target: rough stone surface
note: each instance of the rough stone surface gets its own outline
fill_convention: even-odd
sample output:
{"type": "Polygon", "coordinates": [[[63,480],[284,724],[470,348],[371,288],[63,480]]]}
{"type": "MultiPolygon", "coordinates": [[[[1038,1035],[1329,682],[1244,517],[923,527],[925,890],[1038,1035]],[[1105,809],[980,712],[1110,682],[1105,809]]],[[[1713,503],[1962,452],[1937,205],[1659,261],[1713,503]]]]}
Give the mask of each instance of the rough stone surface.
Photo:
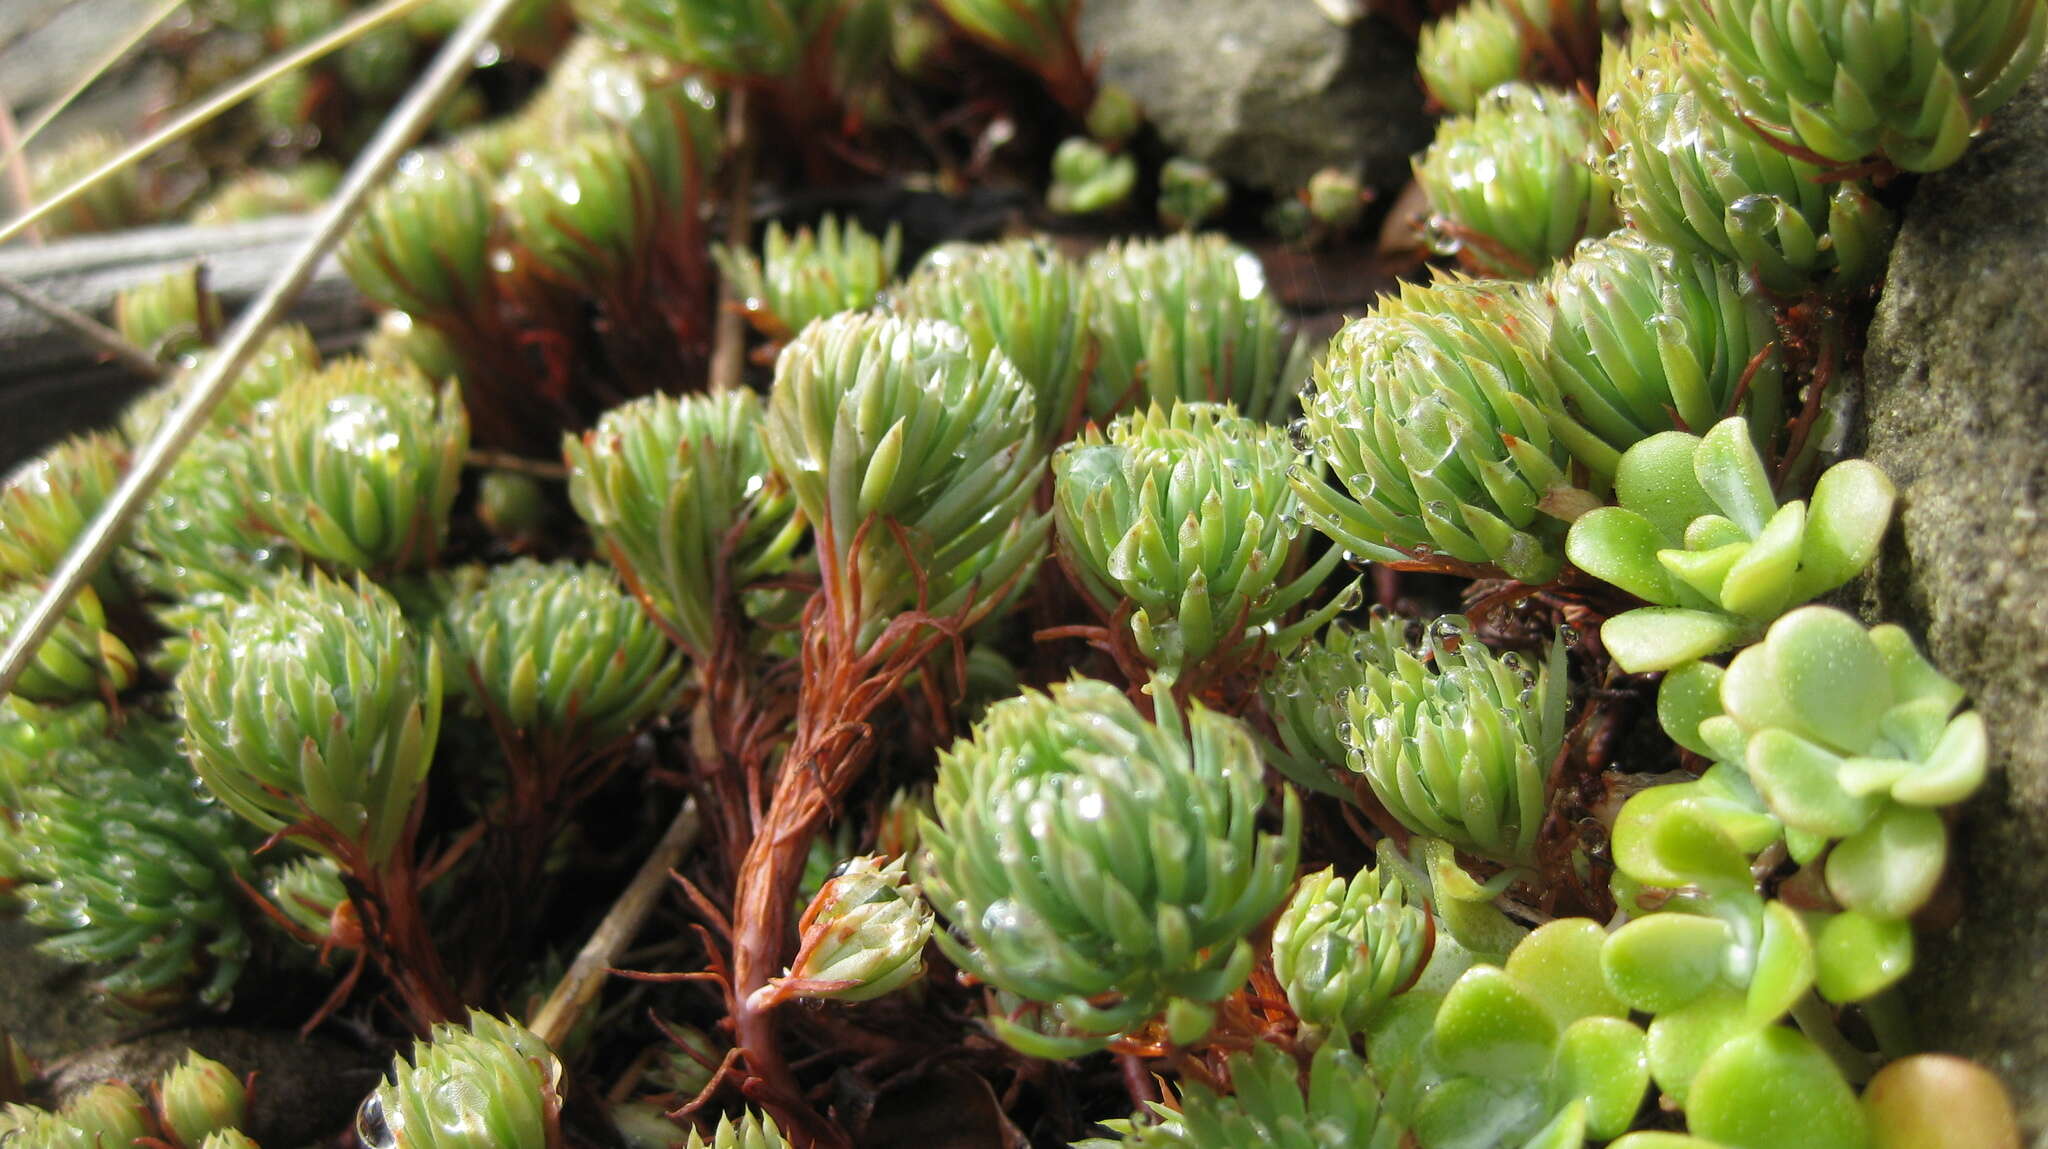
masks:
{"type": "Polygon", "coordinates": [[[1082,7],[1081,36],[1085,51],[1100,54],[1102,78],[1126,88],[1140,103],[1167,142],[1239,184],[1285,193],[1300,188],[1321,167],[1360,168],[1369,182],[1384,188],[1397,187],[1408,178],[1408,156],[1428,143],[1430,129],[1413,69],[1413,49],[1391,26],[1365,19],[1345,28],[1333,23],[1314,0],[1272,0],[1248,5],[1242,0],[1091,0],[1082,7]]]}
{"type": "Polygon", "coordinates": [[[1961,819],[1958,858],[1965,908],[1958,925],[1925,940],[1912,991],[1923,1032],[1934,1044],[1972,1056],[1999,1070],[2013,1089],[2038,1147],[2048,1142],[2048,898],[2048,441],[2048,76],[2037,75],[1956,167],[1922,181],[1907,211],[1869,343],[1864,396],[1868,455],[1896,480],[1901,492],[1899,522],[1867,590],[1869,612],[1918,630],[1938,666],[1967,687],[1989,726],[1994,775],[1961,819]]]}
{"type": "Polygon", "coordinates": [[[48,1083],[58,1100],[110,1078],[127,1081],[146,1095],[150,1085],[192,1050],[219,1062],[238,1075],[257,1074],[244,1131],[260,1144],[285,1146],[308,1145],[350,1124],[357,1105],[376,1087],[385,1061],[328,1038],[302,1039],[292,1032],[221,1027],[163,1031],[122,1044],[100,1047],[66,1060],[50,1074],[48,1083]]]}

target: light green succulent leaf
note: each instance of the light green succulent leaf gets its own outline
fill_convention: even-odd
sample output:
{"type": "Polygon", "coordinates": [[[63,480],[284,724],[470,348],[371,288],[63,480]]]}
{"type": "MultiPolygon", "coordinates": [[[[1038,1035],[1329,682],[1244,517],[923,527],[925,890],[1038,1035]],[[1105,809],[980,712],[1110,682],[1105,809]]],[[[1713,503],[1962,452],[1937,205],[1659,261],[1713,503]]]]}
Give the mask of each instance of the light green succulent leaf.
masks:
{"type": "Polygon", "coordinates": [[[1585,1137],[1608,1139],[1628,1130],[1637,1113],[1650,1080],[1644,1032],[1624,1017],[1586,1016],[1568,1026],[1561,1035],[1555,1061],[1553,1089],[1558,1096],[1571,1099],[1567,1108],[1578,1107],[1582,1131],[1577,1138],[1558,1143],[1578,1147],[1585,1137]]]}
{"type": "Polygon", "coordinates": [[[1609,989],[1631,1009],[1664,1015],[1691,1003],[1713,987],[1725,962],[1725,951],[1734,939],[1727,925],[1717,918],[1680,913],[1656,913],[1631,921],[1613,933],[1601,952],[1601,967],[1609,989]]]}
{"type": "Polygon", "coordinates": [[[1600,642],[1618,665],[1628,673],[1647,673],[1671,669],[1730,648],[1741,642],[1747,631],[1741,622],[1718,612],[1671,607],[1643,607],[1610,617],[1600,627],[1600,642]]]}
{"type": "Polygon", "coordinates": [[[1735,1149],[1862,1149],[1870,1143],[1868,1119],[1834,1061],[1804,1036],[1788,1028],[1774,1027],[1731,1038],[1706,1060],[1693,1080],[1685,1101],[1689,1129],[1698,1136],[1735,1149]]]}
{"type": "Polygon", "coordinates": [[[1652,1075],[1658,1087],[1683,1106],[1689,1103],[1691,1084],[1705,1062],[1718,1050],[1736,1037],[1755,1032],[1747,1017],[1745,994],[1736,988],[1718,986],[1685,1005],[1656,1016],[1648,1027],[1646,1050],[1652,1075]]]}
{"type": "Polygon", "coordinates": [[[1919,807],[1890,806],[1853,834],[1844,837],[1829,854],[1826,869],[1829,890],[1846,908],[1878,918],[1892,919],[1908,917],[1928,901],[1942,876],[1947,858],[1947,831],[1939,813],[1919,807]]]}
{"type": "Polygon", "coordinates": [[[1904,919],[1875,917],[1864,913],[1849,911],[1827,916],[1815,940],[1816,986],[1824,998],[1839,1004],[1869,1000],[1899,982],[1912,968],[1915,947],[1912,926],[1904,919]]]}
{"type": "Polygon", "coordinates": [[[1684,748],[1705,757],[1714,758],[1714,751],[1699,734],[1702,723],[1721,714],[1720,689],[1724,671],[1712,663],[1693,661],[1681,665],[1667,672],[1659,686],[1657,708],[1660,725],[1667,735],[1684,748]]]}
{"type": "Polygon", "coordinates": [[[1480,965],[1466,972],[1445,996],[1435,1020],[1435,1052],[1452,1071],[1477,1077],[1512,1079],[1537,1077],[1549,1066],[1561,1029],[1555,1015],[1533,989],[1498,967],[1480,965]]]}
{"type": "Polygon", "coordinates": [[[1667,571],[1657,562],[1663,539],[1655,524],[1643,515],[1621,507],[1601,507],[1582,516],[1573,523],[1567,542],[1567,557],[1583,571],[1649,602],[1670,605],[1677,601],[1667,571]]]}
{"type": "Polygon", "coordinates": [[[1538,1000],[1562,1028],[1586,1017],[1622,1017],[1628,1008],[1609,988],[1601,973],[1601,953],[1609,935],[1598,923],[1584,918],[1562,918],[1539,927],[1522,940],[1508,956],[1505,971],[1538,1000]]]}

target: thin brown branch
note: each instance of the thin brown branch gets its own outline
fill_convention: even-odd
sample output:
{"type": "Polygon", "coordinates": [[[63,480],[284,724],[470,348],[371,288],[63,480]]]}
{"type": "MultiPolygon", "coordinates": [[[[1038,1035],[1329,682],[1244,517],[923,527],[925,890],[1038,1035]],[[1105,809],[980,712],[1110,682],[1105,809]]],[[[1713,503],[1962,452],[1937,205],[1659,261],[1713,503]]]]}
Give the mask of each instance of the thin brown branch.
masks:
{"type": "Polygon", "coordinates": [[[154,358],[115,331],[82,312],[44,296],[25,284],[8,276],[0,275],[0,291],[108,355],[113,361],[146,378],[161,379],[166,375],[166,368],[154,358]]]}

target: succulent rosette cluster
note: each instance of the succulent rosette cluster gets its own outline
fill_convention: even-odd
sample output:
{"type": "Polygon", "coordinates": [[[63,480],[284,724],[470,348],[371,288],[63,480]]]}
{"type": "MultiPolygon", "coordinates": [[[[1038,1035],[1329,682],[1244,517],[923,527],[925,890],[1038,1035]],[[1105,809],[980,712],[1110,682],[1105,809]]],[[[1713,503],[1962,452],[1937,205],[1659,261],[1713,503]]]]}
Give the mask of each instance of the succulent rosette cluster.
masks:
{"type": "Polygon", "coordinates": [[[982,981],[1019,998],[1048,1025],[991,1017],[997,1035],[1024,1052],[1057,1058],[1088,1051],[1160,1021],[1175,1042],[1195,1041],[1213,1025],[1215,1004],[1243,984],[1254,962],[1250,933],[1285,900],[1298,850],[1300,810],[1290,790],[1278,833],[1258,828],[1265,797],[1255,746],[1242,724],[1196,705],[1183,715],[1163,712],[1160,723],[1148,722],[1119,690],[1099,681],[1078,679],[995,704],[970,734],[941,755],[934,816],[923,824],[920,881],[951,929],[934,935],[950,959],[982,981]]]}
{"type": "Polygon", "coordinates": [[[1049,521],[1027,513],[1031,492],[1042,469],[1032,388],[1001,353],[976,354],[964,331],[941,321],[847,312],[811,324],[781,353],[765,425],[767,449],[816,537],[820,567],[841,616],[870,641],[900,612],[915,608],[941,618],[985,599],[1035,567],[1049,521]]]}
{"type": "Polygon", "coordinates": [[[1115,242],[1089,259],[1086,272],[1096,299],[1092,315],[1099,345],[1096,377],[1088,401],[1090,415],[1103,420],[1122,408],[1200,401],[1230,403],[1251,418],[1280,422],[1292,407],[1307,350],[1295,340],[1277,303],[1270,296],[1261,263],[1248,251],[1216,235],[1179,235],[1157,240],[1115,242]]]}
{"type": "Polygon", "coordinates": [[[893,278],[900,259],[901,237],[895,226],[879,239],[854,222],[826,215],[815,228],[799,228],[793,235],[771,222],[759,257],[744,249],[719,247],[716,252],[720,268],[755,325],[770,335],[787,338],[817,319],[871,306],[893,278]]]}
{"type": "Polygon", "coordinates": [[[1296,496],[1286,480],[1290,468],[1305,465],[1284,430],[1244,417],[1225,404],[1178,403],[1167,409],[1155,406],[1118,417],[1105,431],[1091,427],[1054,457],[1054,503],[1060,553],[1073,577],[1105,617],[1114,617],[1129,604],[1131,638],[1147,663],[1171,679],[1246,642],[1266,642],[1275,650],[1287,650],[1346,605],[1344,595],[1294,618],[1310,593],[1325,584],[1341,557],[1333,550],[1310,564],[1296,496]]]}
{"type": "Polygon", "coordinates": [[[1598,127],[1594,109],[1581,97],[1565,91],[1509,81],[1484,95],[1470,113],[1444,121],[1430,147],[1415,161],[1415,175],[1434,212],[1432,223],[1440,248],[1487,275],[1530,276],[1569,253],[1581,238],[1605,235],[1616,223],[1610,180],[1599,160],[1598,127]]]}
{"type": "Polygon", "coordinates": [[[545,1042],[517,1024],[475,1010],[465,1026],[448,1023],[434,1027],[427,1039],[415,1042],[410,1057],[395,1060],[390,1078],[364,1102],[356,1122],[356,1134],[365,1146],[414,1146],[424,1149],[543,1149],[560,1144],[559,1117],[565,1089],[562,1066],[545,1042]]]}

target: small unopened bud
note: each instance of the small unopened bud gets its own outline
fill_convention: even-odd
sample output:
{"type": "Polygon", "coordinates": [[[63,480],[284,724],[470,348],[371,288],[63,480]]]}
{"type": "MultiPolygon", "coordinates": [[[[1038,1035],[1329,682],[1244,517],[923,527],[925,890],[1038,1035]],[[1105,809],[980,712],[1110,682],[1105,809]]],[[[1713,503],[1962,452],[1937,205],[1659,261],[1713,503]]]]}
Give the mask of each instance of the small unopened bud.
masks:
{"type": "Polygon", "coordinates": [[[127,1146],[137,1138],[148,1136],[152,1131],[147,1104],[131,1086],[122,1081],[106,1081],[74,1096],[59,1110],[58,1117],[106,1146],[127,1146]]]}
{"type": "Polygon", "coordinates": [[[238,1128],[246,1118],[246,1092],[243,1082],[225,1065],[191,1051],[184,1061],[164,1075],[158,1086],[161,1114],[166,1133],[180,1149],[199,1149],[210,1133],[238,1128]]]}
{"type": "Polygon", "coordinates": [[[922,953],[932,929],[932,914],[916,887],[907,882],[902,857],[886,863],[871,856],[852,859],[823,886],[798,924],[802,940],[799,953],[786,974],[756,991],[750,1005],[759,1010],[796,997],[820,1000],[861,1001],[885,995],[923,975],[922,953]]]}
{"type": "Polygon", "coordinates": [[[1126,90],[1114,84],[1104,84],[1099,89],[1086,114],[1085,122],[1089,135],[1099,142],[1113,147],[1123,143],[1136,133],[1143,121],[1142,111],[1134,97],[1126,90]]]}
{"type": "Polygon", "coordinates": [[[1341,231],[1357,226],[1369,197],[1356,175],[1334,168],[1325,168],[1312,175],[1306,190],[1306,201],[1311,217],[1324,225],[1341,231]]]}

